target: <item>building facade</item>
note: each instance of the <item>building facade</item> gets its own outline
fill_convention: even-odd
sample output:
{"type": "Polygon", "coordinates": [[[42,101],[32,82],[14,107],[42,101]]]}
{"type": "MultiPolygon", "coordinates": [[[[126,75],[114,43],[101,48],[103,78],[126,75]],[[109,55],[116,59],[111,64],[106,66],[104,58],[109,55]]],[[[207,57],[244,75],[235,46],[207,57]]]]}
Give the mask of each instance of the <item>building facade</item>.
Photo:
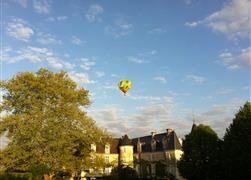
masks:
{"type": "MultiPolygon", "coordinates": [[[[155,177],[161,175],[165,176],[168,175],[174,176],[178,179],[182,179],[179,174],[177,167],[177,162],[181,157],[182,154],[181,143],[173,129],[167,129],[165,133],[160,133],[152,132],[150,135],[131,139],[126,135],[122,136],[122,138],[115,138],[105,145],[92,145],[91,149],[92,149],[96,156],[102,157],[105,163],[105,167],[100,169],[98,173],[103,174],[110,175],[112,168],[113,168],[119,165],[128,166],[134,168],[137,172],[140,177],[155,177]]],[[[93,170],[88,171],[93,173],[93,170]]]]}

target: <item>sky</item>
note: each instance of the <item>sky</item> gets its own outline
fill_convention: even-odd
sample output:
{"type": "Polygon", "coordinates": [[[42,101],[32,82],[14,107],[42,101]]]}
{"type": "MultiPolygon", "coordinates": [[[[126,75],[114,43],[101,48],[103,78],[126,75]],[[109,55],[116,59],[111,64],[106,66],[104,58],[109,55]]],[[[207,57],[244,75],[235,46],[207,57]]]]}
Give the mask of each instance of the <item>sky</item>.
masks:
{"type": "Polygon", "coordinates": [[[173,1],[159,0],[138,1],[128,0],[121,1],[113,0],[106,1],[84,0],[1,0],[1,64],[1,80],[7,80],[13,77],[17,72],[30,71],[34,72],[43,67],[55,72],[62,70],[67,71],[70,77],[80,86],[89,90],[92,103],[90,107],[84,109],[96,122],[98,126],[104,128],[118,137],[128,133],[130,138],[148,135],[153,131],[160,133],[165,132],[167,128],[173,128],[180,138],[190,132],[193,123],[210,125],[217,133],[222,138],[234,115],[245,102],[250,100],[250,89],[251,77],[250,73],[251,63],[250,28],[251,28],[250,18],[251,0],[177,0],[173,1]],[[121,79],[128,79],[132,81],[132,87],[125,97],[118,89],[117,84],[121,79]]]}

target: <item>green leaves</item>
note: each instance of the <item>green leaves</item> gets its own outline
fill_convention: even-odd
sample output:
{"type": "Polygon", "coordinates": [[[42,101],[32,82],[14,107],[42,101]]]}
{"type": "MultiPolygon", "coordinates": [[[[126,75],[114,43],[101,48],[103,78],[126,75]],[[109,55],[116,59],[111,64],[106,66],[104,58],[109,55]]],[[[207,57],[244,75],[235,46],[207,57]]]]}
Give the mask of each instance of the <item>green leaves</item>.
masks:
{"type": "Polygon", "coordinates": [[[35,163],[39,167],[48,166],[50,172],[60,171],[64,168],[71,172],[86,166],[84,160],[89,156],[91,143],[101,143],[101,139],[105,139],[107,135],[104,131],[98,128],[95,123],[80,107],[89,106],[91,102],[88,96],[89,91],[83,88],[77,86],[77,84],[70,79],[66,72],[54,73],[45,69],[40,69],[37,73],[25,72],[19,73],[11,79],[6,81],[1,81],[0,88],[6,92],[3,98],[4,101],[1,106],[1,112],[6,111],[7,115],[2,120],[0,126],[0,133],[7,130],[10,141],[8,147],[1,152],[1,165],[4,165],[7,169],[18,170],[29,170],[33,168],[35,163]]]}
{"type": "Polygon", "coordinates": [[[183,142],[182,146],[184,153],[181,159],[178,164],[179,170],[182,176],[188,179],[217,179],[217,160],[220,152],[216,150],[219,144],[219,140],[216,133],[208,126],[200,124],[202,125],[197,126],[192,129],[191,133],[186,136],[183,142]]]}
{"type": "Polygon", "coordinates": [[[227,178],[231,179],[246,179],[246,177],[250,177],[251,175],[251,167],[250,163],[251,159],[251,106],[250,102],[246,102],[244,106],[240,108],[239,112],[235,115],[235,117],[230,125],[227,130],[224,137],[224,147],[223,145],[224,154],[223,152],[224,158],[224,162],[226,173],[225,173],[227,178]]]}

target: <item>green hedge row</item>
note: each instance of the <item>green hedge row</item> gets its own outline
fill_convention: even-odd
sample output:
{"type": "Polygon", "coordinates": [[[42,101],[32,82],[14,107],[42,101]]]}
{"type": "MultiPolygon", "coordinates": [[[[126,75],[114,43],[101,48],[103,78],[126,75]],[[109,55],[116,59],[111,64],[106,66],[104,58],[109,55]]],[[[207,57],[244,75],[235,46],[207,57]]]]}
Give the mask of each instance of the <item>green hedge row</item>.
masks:
{"type": "Polygon", "coordinates": [[[32,180],[32,174],[30,173],[8,173],[0,172],[0,180],[32,180]]]}

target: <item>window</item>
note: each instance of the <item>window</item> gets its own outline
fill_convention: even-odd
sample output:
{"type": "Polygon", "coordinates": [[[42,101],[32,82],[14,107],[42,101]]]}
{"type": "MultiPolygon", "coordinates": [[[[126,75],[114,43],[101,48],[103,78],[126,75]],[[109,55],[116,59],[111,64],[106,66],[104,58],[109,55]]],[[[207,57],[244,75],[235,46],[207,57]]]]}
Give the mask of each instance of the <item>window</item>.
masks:
{"type": "Polygon", "coordinates": [[[96,145],[95,144],[91,144],[91,151],[96,152],[96,145]]]}
{"type": "Polygon", "coordinates": [[[110,145],[108,144],[106,145],[105,146],[105,153],[108,154],[110,153],[110,145]]]}
{"type": "Polygon", "coordinates": [[[123,162],[126,162],[126,157],[123,157],[123,162]]]}

